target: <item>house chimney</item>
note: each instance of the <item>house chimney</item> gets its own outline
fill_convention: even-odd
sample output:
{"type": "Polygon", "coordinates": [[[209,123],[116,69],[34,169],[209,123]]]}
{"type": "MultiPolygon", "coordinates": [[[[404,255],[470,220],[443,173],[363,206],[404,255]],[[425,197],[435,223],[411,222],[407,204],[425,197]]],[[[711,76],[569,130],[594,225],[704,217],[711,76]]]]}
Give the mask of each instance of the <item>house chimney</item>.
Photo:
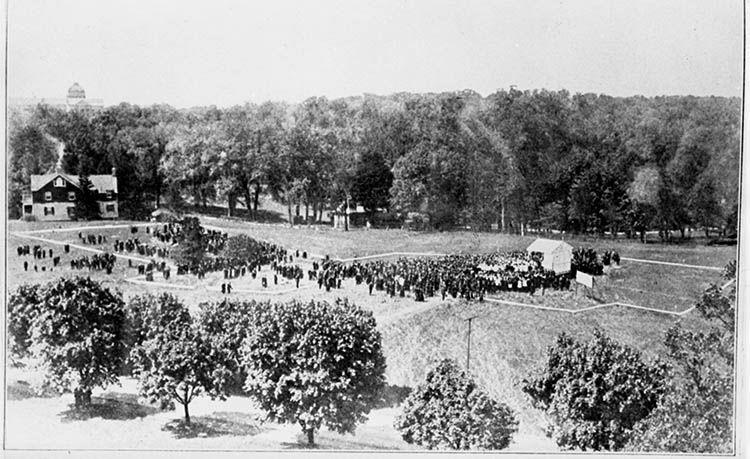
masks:
{"type": "Polygon", "coordinates": [[[116,176],[116,167],[112,167],[111,171],[111,175],[114,176],[116,176]]]}

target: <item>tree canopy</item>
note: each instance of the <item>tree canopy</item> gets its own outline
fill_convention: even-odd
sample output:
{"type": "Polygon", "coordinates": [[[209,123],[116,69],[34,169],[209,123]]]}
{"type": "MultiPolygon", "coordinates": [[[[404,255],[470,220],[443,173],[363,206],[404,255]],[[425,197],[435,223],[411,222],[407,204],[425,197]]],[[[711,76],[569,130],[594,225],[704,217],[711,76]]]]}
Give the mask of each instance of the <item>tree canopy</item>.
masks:
{"type": "Polygon", "coordinates": [[[254,315],[243,348],[243,361],[247,375],[245,390],[254,398],[273,421],[298,424],[307,436],[308,444],[313,445],[315,432],[323,425],[339,433],[353,432],[356,425],[366,420],[366,415],[378,400],[384,384],[385,359],[382,352],[381,339],[372,313],[359,308],[345,300],[338,300],[332,304],[313,301],[308,303],[296,302],[266,304],[254,315]]]}
{"type": "Polygon", "coordinates": [[[273,102],[240,105],[223,109],[205,106],[182,111],[161,105],[146,107],[124,104],[97,111],[64,111],[45,106],[10,113],[11,216],[20,214],[20,197],[30,174],[42,173],[54,166],[56,146],[63,146],[62,169],[70,174],[85,175],[118,171],[122,216],[143,217],[149,207],[225,203],[230,217],[241,204],[252,218],[258,218],[259,197],[266,193],[286,205],[289,222],[304,217],[317,222],[325,209],[335,209],[350,199],[370,210],[385,207],[392,211],[426,213],[434,226],[470,225],[481,229],[496,224],[503,230],[520,232],[527,227],[589,233],[624,231],[632,236],[657,229],[666,241],[672,232],[692,228],[735,234],[738,197],[740,133],[740,98],[678,96],[660,97],[618,97],[562,91],[502,89],[485,97],[469,90],[431,94],[400,93],[387,96],[368,95],[331,100],[315,96],[295,105],[273,102]]]}
{"type": "Polygon", "coordinates": [[[650,414],[657,404],[664,390],[666,367],[663,362],[644,362],[639,352],[620,344],[597,330],[589,342],[578,342],[564,333],[558,337],[554,346],[550,346],[544,367],[536,377],[524,381],[522,390],[531,397],[534,406],[545,411],[550,417],[549,433],[561,447],[568,449],[595,450],[621,450],[630,439],[635,424],[650,414]]]}
{"type": "Polygon", "coordinates": [[[395,426],[407,443],[414,443],[430,449],[471,450],[478,449],[499,450],[508,447],[517,428],[518,423],[512,410],[506,405],[493,399],[476,385],[472,377],[468,375],[452,360],[444,360],[427,373],[425,382],[412,391],[405,401],[403,412],[395,421],[395,426]]]}

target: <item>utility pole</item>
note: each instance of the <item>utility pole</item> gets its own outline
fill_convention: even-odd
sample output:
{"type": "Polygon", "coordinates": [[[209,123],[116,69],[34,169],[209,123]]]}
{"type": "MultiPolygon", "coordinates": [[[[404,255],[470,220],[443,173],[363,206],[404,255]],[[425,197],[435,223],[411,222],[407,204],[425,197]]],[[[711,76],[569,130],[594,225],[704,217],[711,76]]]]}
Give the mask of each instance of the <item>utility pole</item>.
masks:
{"type": "Polygon", "coordinates": [[[478,317],[479,316],[473,316],[464,320],[468,322],[467,345],[466,369],[468,373],[468,371],[470,367],[470,362],[471,340],[471,326],[472,320],[478,317]]]}

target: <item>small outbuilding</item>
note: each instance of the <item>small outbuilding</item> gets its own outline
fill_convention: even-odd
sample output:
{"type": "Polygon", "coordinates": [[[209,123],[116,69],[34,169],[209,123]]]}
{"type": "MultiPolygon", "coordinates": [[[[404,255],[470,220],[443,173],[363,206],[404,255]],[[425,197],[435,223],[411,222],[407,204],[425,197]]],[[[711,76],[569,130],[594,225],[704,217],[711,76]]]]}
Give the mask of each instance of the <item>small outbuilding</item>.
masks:
{"type": "Polygon", "coordinates": [[[573,247],[569,244],[563,241],[544,239],[541,238],[534,241],[526,250],[530,254],[539,252],[542,256],[542,264],[543,268],[553,271],[558,274],[570,272],[571,267],[573,247]]]}

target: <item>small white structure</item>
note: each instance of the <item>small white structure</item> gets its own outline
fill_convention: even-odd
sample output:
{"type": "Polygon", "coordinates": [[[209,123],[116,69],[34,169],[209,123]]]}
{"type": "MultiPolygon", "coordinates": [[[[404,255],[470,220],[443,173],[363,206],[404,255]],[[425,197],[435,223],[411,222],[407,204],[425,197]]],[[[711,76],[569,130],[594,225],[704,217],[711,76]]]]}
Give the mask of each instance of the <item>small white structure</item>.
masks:
{"type": "Polygon", "coordinates": [[[570,272],[571,267],[573,247],[564,241],[560,241],[540,238],[534,241],[526,250],[529,253],[542,253],[542,264],[543,268],[553,271],[558,274],[570,272]]]}

